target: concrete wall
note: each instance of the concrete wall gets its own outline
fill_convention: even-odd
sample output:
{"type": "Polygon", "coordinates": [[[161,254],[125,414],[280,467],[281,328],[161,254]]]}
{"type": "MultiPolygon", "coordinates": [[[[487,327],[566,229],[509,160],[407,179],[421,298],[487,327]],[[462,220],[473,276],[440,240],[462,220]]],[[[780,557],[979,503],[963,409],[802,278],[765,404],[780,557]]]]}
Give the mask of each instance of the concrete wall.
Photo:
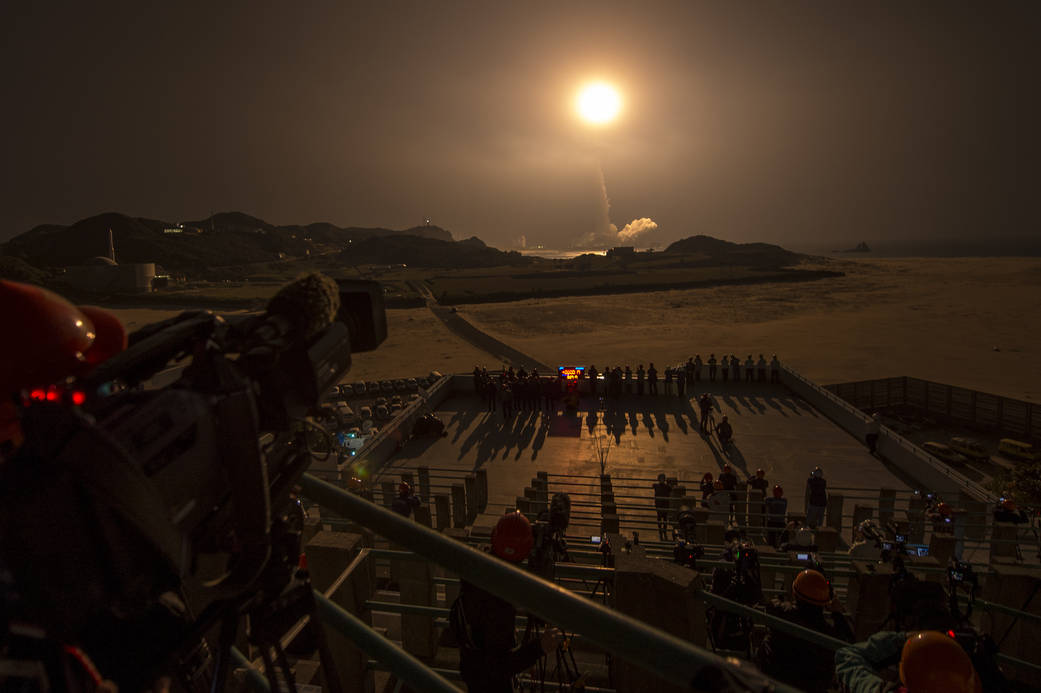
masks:
{"type": "MultiPolygon", "coordinates": [[[[880,454],[918,482],[923,489],[954,497],[961,491],[979,500],[990,500],[994,497],[988,490],[952,469],[886,427],[882,427],[877,447],[880,454]]],[[[865,439],[870,417],[833,393],[810,381],[789,367],[781,365],[781,382],[790,390],[804,399],[836,424],[861,441],[865,439]]]]}

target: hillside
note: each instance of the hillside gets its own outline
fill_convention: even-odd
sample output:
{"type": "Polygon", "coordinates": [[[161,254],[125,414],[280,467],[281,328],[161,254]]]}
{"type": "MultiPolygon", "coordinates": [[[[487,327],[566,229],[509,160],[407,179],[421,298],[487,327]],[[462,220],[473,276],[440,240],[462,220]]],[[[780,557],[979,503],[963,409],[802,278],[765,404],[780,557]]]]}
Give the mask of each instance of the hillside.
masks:
{"type": "Polygon", "coordinates": [[[404,235],[394,235],[369,238],[354,242],[337,256],[345,264],[355,265],[366,264],[403,264],[412,267],[428,268],[432,267],[457,269],[531,264],[535,261],[516,252],[505,252],[488,246],[475,237],[455,242],[431,238],[420,238],[404,235]]]}
{"type": "Polygon", "coordinates": [[[336,253],[354,242],[392,236],[449,242],[453,239],[447,230],[434,226],[424,226],[401,230],[353,227],[341,228],[329,223],[276,226],[241,212],[225,212],[203,219],[183,223],[182,233],[164,233],[165,229],[177,228],[172,222],[107,213],[87,218],[68,226],[50,224],[39,226],[8,241],[0,251],[5,255],[20,259],[38,268],[78,265],[107,252],[109,228],[113,232],[117,261],[122,262],[154,262],[171,271],[189,273],[204,268],[272,261],[285,257],[300,257],[336,253]]]}
{"type": "Polygon", "coordinates": [[[663,252],[667,254],[700,256],[696,264],[713,265],[736,265],[750,267],[779,267],[794,264],[806,257],[776,245],[761,243],[735,243],[704,235],[695,235],[672,243],[663,252]]]}

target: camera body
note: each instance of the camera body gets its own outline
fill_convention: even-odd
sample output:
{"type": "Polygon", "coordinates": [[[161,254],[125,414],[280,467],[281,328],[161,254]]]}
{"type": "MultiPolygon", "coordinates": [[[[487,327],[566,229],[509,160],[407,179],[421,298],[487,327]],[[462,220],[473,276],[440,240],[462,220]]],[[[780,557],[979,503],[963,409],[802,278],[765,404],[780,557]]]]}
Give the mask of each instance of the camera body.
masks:
{"type": "Polygon", "coordinates": [[[312,459],[304,436],[323,393],[351,368],[351,352],[376,348],[387,336],[382,291],[377,282],[340,282],[312,274],[280,290],[264,314],[223,318],[207,311],[192,311],[146,327],[131,335],[129,348],[65,386],[83,394],[83,405],[73,408],[59,402],[23,401],[21,423],[26,442],[0,469],[0,530],[4,539],[0,560],[12,574],[17,618],[41,625],[56,640],[92,643],[88,653],[97,663],[124,662],[113,676],[122,689],[137,690],[179,647],[198,648],[199,638],[186,614],[172,620],[160,600],[190,593],[203,604],[237,604],[253,595],[276,593],[289,582],[299,553],[299,509],[291,493],[312,459]],[[128,657],[110,634],[126,632],[157,644],[150,652],[128,657]],[[173,363],[183,367],[179,379],[163,388],[147,389],[146,383],[173,363]],[[200,563],[222,566],[216,575],[199,575],[200,563]]]}

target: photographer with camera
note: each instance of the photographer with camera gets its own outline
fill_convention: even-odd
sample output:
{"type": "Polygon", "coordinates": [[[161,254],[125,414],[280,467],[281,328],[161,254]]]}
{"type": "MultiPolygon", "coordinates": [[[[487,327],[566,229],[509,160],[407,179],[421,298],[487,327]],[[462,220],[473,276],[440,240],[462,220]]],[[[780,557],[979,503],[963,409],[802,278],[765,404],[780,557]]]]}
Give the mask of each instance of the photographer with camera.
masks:
{"type": "Polygon", "coordinates": [[[870,561],[878,561],[882,554],[882,531],[872,519],[865,519],[855,529],[855,540],[847,553],[851,559],[870,561]]]}
{"type": "MultiPolygon", "coordinates": [[[[764,673],[806,691],[821,692],[828,690],[834,677],[834,657],[829,649],[807,642],[789,634],[770,629],[757,653],[757,663],[764,673]]],[[[767,613],[823,634],[849,642],[853,640],[852,624],[845,615],[843,606],[833,594],[830,584],[823,574],[817,570],[807,569],[798,574],[792,584],[792,600],[772,599],[767,605],[767,613]],[[825,615],[826,608],[830,616],[825,615]]]]}
{"type": "Polygon", "coordinates": [[[661,540],[667,539],[668,525],[668,516],[670,507],[671,487],[667,482],[665,473],[660,473],[657,478],[657,482],[652,487],[657,518],[657,523],[659,535],[661,540]]]}
{"type": "MultiPolygon", "coordinates": [[[[514,690],[513,677],[535,665],[541,656],[554,653],[563,641],[560,629],[546,626],[539,638],[516,644],[516,610],[513,605],[464,580],[460,580],[460,595],[452,605],[449,618],[451,629],[460,647],[460,673],[470,693],[510,693],[514,690]]],[[[501,517],[492,532],[491,553],[501,559],[518,566],[528,557],[534,542],[531,525],[522,513],[516,511],[501,517]]]]}
{"type": "Polygon", "coordinates": [[[984,688],[968,654],[955,639],[944,633],[926,630],[912,633],[885,631],[873,634],[865,641],[854,644],[836,651],[834,657],[836,678],[845,691],[852,693],[877,693],[887,691],[906,691],[910,693],[977,693],[984,688]],[[898,680],[889,672],[894,666],[898,667],[898,680]]]}
{"type": "Polygon", "coordinates": [[[696,520],[693,512],[689,508],[685,508],[679,512],[677,520],[677,528],[672,532],[675,543],[674,550],[674,559],[678,564],[696,568],[696,560],[704,557],[704,548],[696,543],[696,520]]]}
{"type": "MultiPolygon", "coordinates": [[[[726,547],[721,556],[722,560],[733,563],[733,568],[713,568],[711,592],[750,607],[762,602],[763,595],[758,552],[753,545],[742,537],[740,530],[732,529],[725,534],[726,547]]],[[[722,610],[709,607],[706,611],[709,628],[709,638],[714,650],[721,649],[751,653],[750,635],[752,624],[747,618],[728,613],[722,610]]]]}

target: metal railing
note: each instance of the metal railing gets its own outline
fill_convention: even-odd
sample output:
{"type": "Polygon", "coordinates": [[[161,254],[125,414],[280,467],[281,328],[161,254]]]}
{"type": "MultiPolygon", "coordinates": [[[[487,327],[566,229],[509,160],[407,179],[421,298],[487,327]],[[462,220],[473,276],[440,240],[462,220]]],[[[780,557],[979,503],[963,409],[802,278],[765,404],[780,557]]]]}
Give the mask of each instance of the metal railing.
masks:
{"type": "MultiPolygon", "coordinates": [[[[569,631],[583,634],[590,642],[668,681],[689,688],[694,680],[706,670],[728,671],[742,678],[762,676],[749,667],[730,661],[618,612],[614,611],[431,530],[310,475],[304,475],[300,482],[304,493],[314,501],[379,532],[383,536],[462,576],[485,590],[569,631]]],[[[774,689],[783,693],[796,690],[779,682],[773,682],[774,689]]],[[[761,677],[763,684],[769,684],[769,678],[761,677]]]]}

